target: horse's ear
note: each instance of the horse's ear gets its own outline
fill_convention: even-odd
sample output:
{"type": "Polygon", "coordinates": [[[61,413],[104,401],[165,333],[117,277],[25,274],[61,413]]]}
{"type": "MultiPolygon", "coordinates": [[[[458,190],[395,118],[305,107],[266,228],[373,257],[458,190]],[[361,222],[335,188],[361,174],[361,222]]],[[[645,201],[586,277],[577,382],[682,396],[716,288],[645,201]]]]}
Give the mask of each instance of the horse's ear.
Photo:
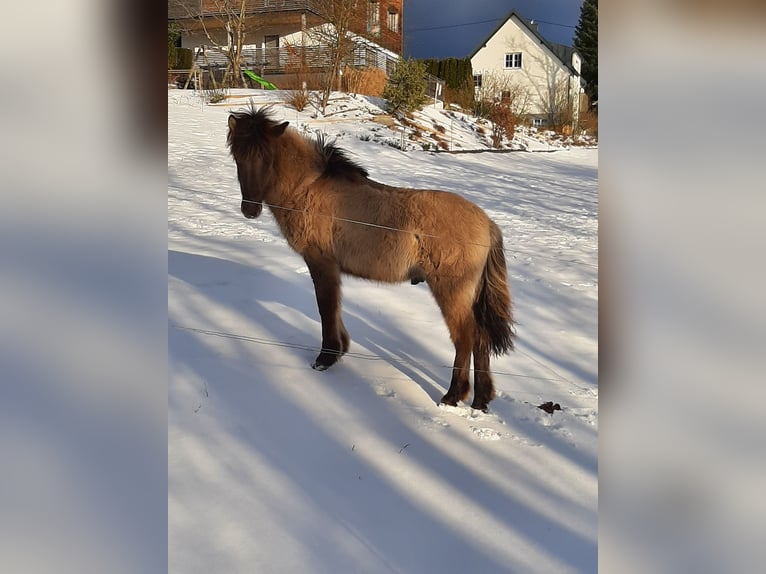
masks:
{"type": "Polygon", "coordinates": [[[236,125],[236,117],[232,114],[230,114],[228,118],[228,125],[230,130],[234,130],[234,129],[236,125]]]}
{"type": "Polygon", "coordinates": [[[273,134],[278,137],[282,135],[285,131],[289,124],[290,123],[286,121],[278,125],[273,128],[273,134]]]}

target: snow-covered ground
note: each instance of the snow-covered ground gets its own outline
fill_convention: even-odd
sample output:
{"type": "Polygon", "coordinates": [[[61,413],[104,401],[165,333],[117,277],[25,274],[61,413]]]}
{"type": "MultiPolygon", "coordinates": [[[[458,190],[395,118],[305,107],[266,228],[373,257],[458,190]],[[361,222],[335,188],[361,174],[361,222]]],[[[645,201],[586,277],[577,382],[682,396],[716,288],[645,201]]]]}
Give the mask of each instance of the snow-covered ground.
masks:
{"type": "MultiPolygon", "coordinates": [[[[238,91],[223,105],[205,105],[190,91],[168,90],[168,290],[170,378],[168,408],[169,563],[171,572],[328,572],[477,572],[594,572],[597,564],[597,386],[598,208],[596,148],[560,147],[529,135],[524,148],[554,153],[433,153],[416,141],[399,150],[400,133],[372,119],[381,114],[380,100],[337,94],[326,118],[309,109],[300,113],[281,104],[279,92],[238,91]],[[248,221],[240,215],[237,173],[225,145],[227,113],[248,104],[250,96],[256,104],[274,103],[276,114],[304,132],[325,131],[367,168],[372,178],[393,185],[454,191],[482,206],[503,230],[518,335],[516,351],[491,362],[498,394],[486,415],[465,407],[441,408],[436,404],[448,386],[453,350],[441,316],[425,284],[388,286],[344,278],[344,320],[353,341],[347,357],[325,373],[309,368],[320,343],[320,326],[311,280],[303,261],[285,245],[270,214],[248,221]],[[562,405],[552,416],[537,407],[548,400],[562,405]]],[[[441,124],[452,149],[486,149],[475,119],[431,107],[415,120],[441,124]]]]}

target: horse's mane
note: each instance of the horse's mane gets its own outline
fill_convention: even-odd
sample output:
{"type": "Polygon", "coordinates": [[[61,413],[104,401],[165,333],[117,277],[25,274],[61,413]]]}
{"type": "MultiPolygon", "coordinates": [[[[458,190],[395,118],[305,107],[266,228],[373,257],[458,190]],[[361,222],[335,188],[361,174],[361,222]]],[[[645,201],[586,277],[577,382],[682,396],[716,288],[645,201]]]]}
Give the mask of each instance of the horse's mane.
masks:
{"type": "Polygon", "coordinates": [[[340,148],[332,141],[327,141],[325,134],[318,134],[315,144],[316,149],[323,161],[323,172],[321,176],[331,178],[343,178],[353,180],[360,178],[364,179],[368,177],[368,173],[366,169],[349,158],[346,151],[340,148]]]}
{"type": "MultiPolygon", "coordinates": [[[[234,129],[230,129],[227,135],[227,144],[230,148],[232,156],[236,159],[241,160],[256,154],[271,165],[273,158],[273,141],[282,134],[287,123],[278,121],[273,118],[271,105],[257,109],[252,103],[250,108],[231,113],[236,123],[234,129]]],[[[313,147],[318,156],[318,167],[322,177],[353,180],[368,178],[367,170],[349,158],[347,152],[338,147],[333,141],[328,141],[324,134],[319,134],[313,143],[313,147]]]]}
{"type": "Polygon", "coordinates": [[[227,144],[230,148],[233,157],[242,159],[255,152],[269,155],[271,141],[275,130],[281,123],[272,118],[270,105],[257,110],[251,102],[251,108],[230,113],[236,119],[236,128],[227,133],[227,144]]]}

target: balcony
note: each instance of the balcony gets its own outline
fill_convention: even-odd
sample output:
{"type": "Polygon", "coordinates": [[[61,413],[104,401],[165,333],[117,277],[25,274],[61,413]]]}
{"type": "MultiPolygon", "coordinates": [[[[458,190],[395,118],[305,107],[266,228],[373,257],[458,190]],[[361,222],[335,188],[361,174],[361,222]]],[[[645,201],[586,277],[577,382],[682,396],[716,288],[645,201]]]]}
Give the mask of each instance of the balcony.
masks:
{"type": "MultiPolygon", "coordinates": [[[[228,0],[168,0],[168,20],[180,20],[201,17],[218,17],[223,16],[230,12],[239,13],[239,3],[228,0]]],[[[318,13],[315,7],[315,2],[311,0],[245,0],[246,7],[245,14],[249,15],[293,11],[304,11],[318,13]]]]}

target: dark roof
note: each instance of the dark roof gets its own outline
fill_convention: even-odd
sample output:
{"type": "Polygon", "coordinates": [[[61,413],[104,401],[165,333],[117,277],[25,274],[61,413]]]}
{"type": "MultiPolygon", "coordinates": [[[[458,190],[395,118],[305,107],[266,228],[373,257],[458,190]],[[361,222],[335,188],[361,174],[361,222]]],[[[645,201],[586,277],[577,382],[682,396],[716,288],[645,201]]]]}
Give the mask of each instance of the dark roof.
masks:
{"type": "Polygon", "coordinates": [[[572,54],[576,52],[579,54],[575,48],[551,42],[542,37],[534,24],[524,18],[514,9],[508,15],[477,47],[467,58],[472,59],[503,26],[514,16],[528,29],[539,42],[549,49],[561,62],[561,63],[575,75],[580,75],[573,67],[571,63],[572,54]]]}

